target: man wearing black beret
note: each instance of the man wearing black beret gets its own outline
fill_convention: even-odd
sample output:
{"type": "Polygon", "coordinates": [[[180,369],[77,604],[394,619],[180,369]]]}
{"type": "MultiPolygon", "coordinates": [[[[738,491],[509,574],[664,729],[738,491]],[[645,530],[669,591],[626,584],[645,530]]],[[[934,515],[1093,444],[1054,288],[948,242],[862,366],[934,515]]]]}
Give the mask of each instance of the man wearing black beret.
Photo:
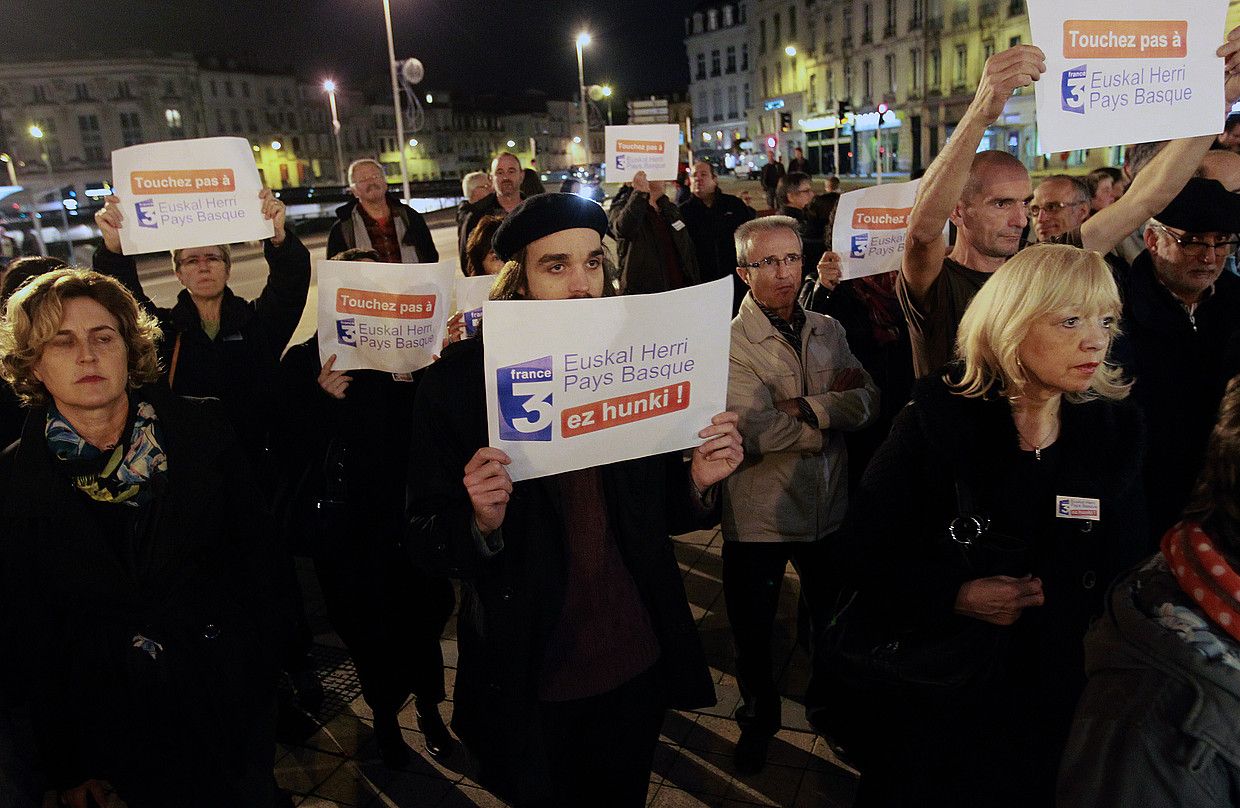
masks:
{"type": "Polygon", "coordinates": [[[1240,196],[1229,192],[1216,180],[1195,178],[1147,225],[1144,236],[1146,250],[1137,257],[1129,271],[1118,276],[1124,300],[1122,332],[1113,349],[1112,360],[1121,362],[1134,380],[1133,397],[1144,408],[1149,434],[1146,467],[1147,502],[1154,541],[1178,520],[1204,459],[1204,450],[1226,384],[1224,358],[1229,343],[1240,328],[1240,279],[1224,270],[1226,260],[1240,242],[1240,196]]]}
{"type": "MultiPolygon", "coordinates": [[[[485,332],[483,338],[454,343],[426,373],[414,403],[407,547],[420,562],[446,570],[463,581],[453,728],[482,764],[481,782],[515,806],[645,806],[654,748],[667,707],[687,709],[714,703],[714,691],[668,535],[713,524],[718,483],[738,466],[743,456],[734,413],[720,413],[698,434],[706,440],[685,464],[680,453],[648,457],[514,483],[507,472],[508,455],[488,445],[483,355],[487,341],[505,336],[485,332]]],[[[613,274],[601,242],[608,220],[599,205],[571,194],[544,194],[527,199],[509,215],[494,236],[493,249],[505,261],[491,298],[553,300],[614,295],[613,274]]]]}

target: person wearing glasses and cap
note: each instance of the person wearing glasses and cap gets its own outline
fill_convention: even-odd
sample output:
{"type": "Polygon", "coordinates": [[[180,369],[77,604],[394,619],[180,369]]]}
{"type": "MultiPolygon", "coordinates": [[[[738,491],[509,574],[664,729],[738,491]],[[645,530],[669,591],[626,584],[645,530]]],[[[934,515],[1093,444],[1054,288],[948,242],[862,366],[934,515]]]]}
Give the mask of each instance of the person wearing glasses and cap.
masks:
{"type": "Polygon", "coordinates": [[[739,416],[739,429],[744,438],[745,460],[724,485],[722,579],[727,610],[737,650],[737,679],[743,697],[735,717],[741,729],[734,760],[738,773],[753,774],[764,766],[770,741],[781,725],[781,702],[774,676],[771,646],[781,582],[789,560],[797,568],[815,636],[829,617],[836,595],[827,556],[848,504],[848,457],[842,433],[861,429],[878,417],[879,389],[849,349],[843,326],[829,316],[803,310],[796,300],[801,280],[803,245],[795,218],[771,215],[742,224],[736,232],[737,273],[750,289],[732,323],[727,408],[739,416]]]}
{"type": "Polygon", "coordinates": [[[1124,300],[1123,331],[1112,354],[1135,380],[1132,396],[1142,406],[1149,428],[1149,449],[1146,462],[1146,483],[1152,538],[1160,537],[1180,516],[1203,460],[1205,447],[1226,383],[1224,360],[1227,347],[1240,328],[1240,279],[1223,271],[1227,259],[1240,243],[1240,196],[1228,192],[1219,181],[1194,177],[1163,211],[1150,220],[1144,235],[1145,250],[1133,263],[1130,271],[1118,276],[1124,300]]]}

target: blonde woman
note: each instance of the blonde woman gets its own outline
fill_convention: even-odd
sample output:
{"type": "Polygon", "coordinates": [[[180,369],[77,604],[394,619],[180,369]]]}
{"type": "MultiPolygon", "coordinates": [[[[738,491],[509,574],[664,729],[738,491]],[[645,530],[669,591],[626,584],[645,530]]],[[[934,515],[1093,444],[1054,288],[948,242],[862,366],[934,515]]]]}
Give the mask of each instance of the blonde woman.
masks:
{"type": "Polygon", "coordinates": [[[1005,264],[973,299],[960,324],[956,363],[920,382],[864,476],[850,512],[845,573],[857,587],[864,612],[904,646],[936,650],[933,670],[921,683],[895,687],[877,683],[853,699],[854,724],[881,727],[881,733],[852,737],[862,775],[857,805],[1048,805],[1052,798],[1056,764],[1084,678],[1081,645],[1089,618],[1099,611],[1106,586],[1126,565],[1140,557],[1145,527],[1140,475],[1144,428],[1117,369],[1105,363],[1122,304],[1104,258],[1073,247],[1048,245],[1025,250],[1005,264]]]}

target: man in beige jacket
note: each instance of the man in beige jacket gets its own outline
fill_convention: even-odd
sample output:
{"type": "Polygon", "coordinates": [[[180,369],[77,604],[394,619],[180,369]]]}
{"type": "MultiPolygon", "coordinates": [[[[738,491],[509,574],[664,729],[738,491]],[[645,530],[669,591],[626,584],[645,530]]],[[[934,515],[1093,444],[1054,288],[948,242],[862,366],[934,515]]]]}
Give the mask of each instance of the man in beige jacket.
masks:
{"type": "Polygon", "coordinates": [[[816,630],[829,615],[837,590],[826,561],[827,544],[842,523],[847,505],[848,459],[842,432],[859,430],[872,422],[878,412],[879,390],[848,348],[843,327],[831,317],[803,310],[796,300],[801,278],[802,245],[795,219],[775,215],[744,223],[736,232],[739,277],[750,287],[731,326],[728,410],[739,415],[746,460],[725,482],[723,526],[723,587],[737,651],[737,677],[743,700],[735,715],[742,731],[735,753],[736,769],[751,774],[764,766],[770,739],[780,727],[781,703],[773,672],[771,637],[783,575],[790,560],[800,575],[802,596],[816,630]]]}

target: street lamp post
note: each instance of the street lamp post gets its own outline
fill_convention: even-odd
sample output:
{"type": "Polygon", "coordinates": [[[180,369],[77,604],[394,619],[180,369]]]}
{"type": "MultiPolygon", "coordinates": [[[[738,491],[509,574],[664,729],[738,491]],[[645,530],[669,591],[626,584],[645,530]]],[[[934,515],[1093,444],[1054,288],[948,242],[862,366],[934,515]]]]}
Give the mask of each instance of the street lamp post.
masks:
{"type": "Polygon", "coordinates": [[[588,120],[588,115],[586,103],[586,87],[584,81],[583,56],[583,47],[590,43],[590,35],[584,31],[577,36],[576,43],[576,52],[579,78],[580,100],[580,110],[582,121],[582,142],[587,170],[591,161],[590,156],[590,150],[588,120]]]}
{"type": "Polygon", "coordinates": [[[390,77],[394,109],[402,186],[403,199],[407,200],[411,198],[406,156],[406,145],[400,99],[400,93],[397,80],[397,73],[391,17],[390,0],[383,0],[389,60],[390,77]]]}
{"type": "Polygon", "coordinates": [[[335,93],[337,86],[334,80],[328,79],[323,82],[323,89],[329,94],[329,101],[332,118],[332,125],[338,172],[339,184],[344,185],[346,181],[340,134],[341,126],[338,116],[335,93]]]}
{"type": "MultiPolygon", "coordinates": [[[[47,170],[49,182],[53,187],[51,194],[54,200],[58,201],[58,205],[64,227],[64,237],[66,245],[68,260],[72,265],[73,261],[73,245],[67,213],[62,200],[58,199],[58,194],[55,188],[52,166],[50,160],[50,152],[46,149],[44,141],[45,134],[39,125],[31,125],[28,130],[29,134],[38,142],[41,155],[47,170]]],[[[35,213],[38,217],[37,201],[36,197],[35,213]]]]}
{"type": "Polygon", "coordinates": [[[609,127],[613,123],[612,118],[612,102],[613,88],[609,85],[604,85],[602,88],[602,94],[607,100],[608,123],[609,127]]]}

